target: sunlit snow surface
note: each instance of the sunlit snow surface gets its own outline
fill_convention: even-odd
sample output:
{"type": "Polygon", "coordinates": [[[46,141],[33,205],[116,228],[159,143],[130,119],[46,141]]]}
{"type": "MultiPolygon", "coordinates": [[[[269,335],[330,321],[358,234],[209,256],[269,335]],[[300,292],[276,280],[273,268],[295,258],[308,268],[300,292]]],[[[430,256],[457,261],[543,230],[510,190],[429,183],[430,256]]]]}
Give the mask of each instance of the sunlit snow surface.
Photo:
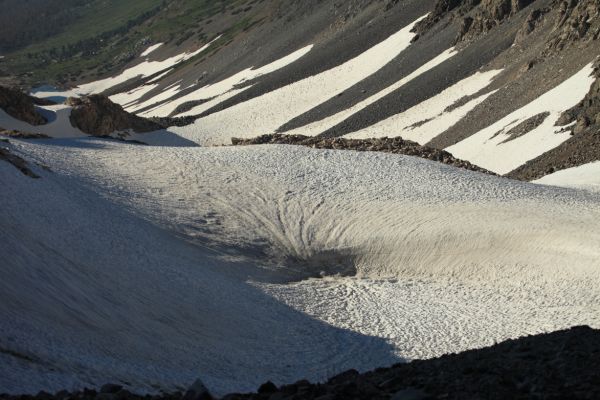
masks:
{"type": "Polygon", "coordinates": [[[0,253],[8,256],[0,273],[0,348],[28,358],[19,358],[0,351],[0,390],[15,392],[63,389],[126,380],[137,390],[152,390],[152,384],[171,390],[201,377],[215,393],[252,390],[269,378],[279,384],[302,378],[320,380],[347,368],[370,369],[406,359],[427,357],[487,345],[501,339],[582,324],[600,327],[600,247],[600,196],[593,193],[517,182],[461,170],[416,158],[386,154],[318,150],[287,146],[255,146],[243,148],[180,148],[139,146],[95,139],[73,139],[46,141],[13,141],[12,152],[49,166],[53,173],[36,168],[42,179],[28,179],[8,163],[0,162],[0,198],[4,212],[0,214],[0,253]],[[340,267],[356,267],[357,277],[304,279],[308,276],[336,274],[340,267]]]}
{"type": "Polygon", "coordinates": [[[566,187],[582,189],[591,191],[600,192],[600,161],[590,163],[579,166],[566,169],[547,175],[542,178],[535,181],[535,183],[554,186],[566,187]]]}
{"type": "Polygon", "coordinates": [[[593,65],[589,64],[579,72],[556,87],[520,109],[510,114],[488,127],[456,144],[446,149],[456,157],[467,160],[477,165],[500,174],[506,174],[542,154],[560,145],[571,137],[570,131],[554,125],[563,112],[573,107],[585,97],[595,79],[593,75],[593,65]],[[547,112],[549,114],[541,125],[521,136],[513,139],[507,133],[514,127],[535,116],[547,112]]]}

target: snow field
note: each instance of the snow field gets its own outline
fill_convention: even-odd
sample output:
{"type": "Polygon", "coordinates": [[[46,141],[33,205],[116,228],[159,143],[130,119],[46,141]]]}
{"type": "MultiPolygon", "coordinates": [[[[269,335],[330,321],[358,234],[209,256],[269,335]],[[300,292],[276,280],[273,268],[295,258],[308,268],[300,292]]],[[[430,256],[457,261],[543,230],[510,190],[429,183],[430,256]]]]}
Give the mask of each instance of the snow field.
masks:
{"type": "MultiPolygon", "coordinates": [[[[111,88],[135,78],[145,78],[173,67],[180,63],[190,59],[208,49],[217,38],[195,51],[191,52],[186,52],[166,59],[161,61],[154,61],[147,59],[125,70],[120,74],[116,76],[84,84],[71,90],[63,91],[36,91],[31,94],[41,98],[59,96],[70,97],[74,97],[101,93],[111,88]]],[[[156,45],[150,47],[143,53],[142,57],[146,57],[156,49],[156,45]]]]}
{"type": "Polygon", "coordinates": [[[17,392],[76,387],[124,379],[140,390],[189,384],[199,375],[215,393],[251,390],[269,378],[279,384],[305,378],[320,380],[349,368],[368,369],[415,357],[430,357],[489,344],[494,340],[584,323],[598,326],[600,237],[600,197],[593,193],[517,182],[461,170],[417,158],[377,153],[316,150],[292,146],[263,146],[215,148],[147,147],[88,138],[46,141],[11,141],[14,153],[50,166],[53,172],[39,171],[43,179],[31,180],[6,163],[0,164],[1,201],[6,211],[0,218],[0,251],[11,256],[7,268],[0,269],[0,346],[41,360],[33,365],[0,353],[0,389],[17,392]],[[334,277],[344,267],[356,270],[357,278],[334,277]],[[302,280],[323,273],[328,278],[302,280]]]}
{"type": "MultiPolygon", "coordinates": [[[[157,107],[143,113],[142,115],[147,117],[156,116],[167,116],[174,112],[178,106],[190,101],[209,100],[217,97],[222,101],[231,96],[227,96],[228,92],[238,93],[242,90],[236,89],[237,86],[285,67],[301,58],[313,49],[313,45],[309,45],[290,54],[289,55],[257,69],[251,68],[246,69],[228,78],[216,83],[205,86],[188,94],[162,104],[157,107]]],[[[193,109],[180,116],[191,115],[197,115],[205,109],[202,105],[193,109]]],[[[157,100],[153,98],[139,105],[138,109],[155,103],[157,100]]]]}

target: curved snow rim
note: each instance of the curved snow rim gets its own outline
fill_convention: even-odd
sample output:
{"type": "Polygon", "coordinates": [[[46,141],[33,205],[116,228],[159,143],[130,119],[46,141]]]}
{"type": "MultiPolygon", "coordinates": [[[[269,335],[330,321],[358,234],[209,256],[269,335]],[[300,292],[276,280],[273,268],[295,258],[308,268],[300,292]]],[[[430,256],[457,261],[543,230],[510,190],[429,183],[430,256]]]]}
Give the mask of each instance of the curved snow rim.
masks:
{"type": "MultiPolygon", "coordinates": [[[[124,198],[129,206],[186,236],[223,248],[252,249],[260,256],[254,261],[281,278],[281,274],[292,280],[321,275],[352,274],[367,277],[432,276],[453,276],[469,280],[507,279],[517,274],[525,280],[559,275],[573,279],[593,272],[600,253],[594,244],[600,239],[598,227],[588,226],[582,230],[577,220],[557,199],[569,199],[570,194],[550,191],[536,186],[470,172],[416,158],[386,154],[325,151],[287,146],[253,146],[249,148],[123,148],[110,145],[111,151],[81,151],[65,148],[65,154],[74,153],[65,169],[79,158],[80,167],[102,182],[109,169],[113,185],[134,191],[124,198]],[[168,160],[168,169],[157,183],[153,173],[157,159],[168,160]],[[219,217],[217,225],[194,222],[199,212],[219,217]],[[151,203],[136,201],[138,191],[150,191],[151,203]],[[171,209],[177,210],[175,222],[171,214],[171,209]],[[173,179],[179,181],[178,186],[170,186],[173,179]],[[90,169],[87,163],[93,163],[98,170],[90,169]],[[202,181],[200,193],[194,188],[202,181]],[[140,182],[140,186],[131,187],[131,182],[140,182]],[[271,262],[260,262],[266,256],[271,262]]],[[[581,201],[573,199],[576,209],[581,201]]],[[[148,193],[140,198],[148,201],[148,193]]]]}

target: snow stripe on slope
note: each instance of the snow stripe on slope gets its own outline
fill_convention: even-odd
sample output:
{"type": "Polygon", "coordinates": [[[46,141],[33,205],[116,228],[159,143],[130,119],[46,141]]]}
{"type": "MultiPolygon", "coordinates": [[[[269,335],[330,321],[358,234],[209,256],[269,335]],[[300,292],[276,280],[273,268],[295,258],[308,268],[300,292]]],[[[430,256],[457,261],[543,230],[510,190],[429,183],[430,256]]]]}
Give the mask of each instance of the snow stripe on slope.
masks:
{"type": "Polygon", "coordinates": [[[308,111],[373,74],[391,61],[410,45],[415,35],[411,30],[419,19],[365,52],[337,67],[291,84],[222,111],[197,120],[195,124],[180,128],[175,128],[176,132],[189,139],[204,145],[229,143],[232,136],[241,137],[251,137],[272,132],[295,117],[308,111]]]}
{"type": "Polygon", "coordinates": [[[418,77],[459,53],[452,48],[445,51],[413,72],[387,88],[382,90],[374,95],[349,108],[329,117],[289,131],[284,132],[287,134],[300,134],[310,136],[315,136],[329,129],[342,122],[351,116],[388,95],[418,77]]]}
{"type": "MultiPolygon", "coordinates": [[[[256,69],[252,68],[248,68],[228,78],[216,83],[205,86],[184,96],[177,98],[139,115],[149,117],[157,116],[161,117],[170,115],[180,105],[190,101],[197,101],[210,99],[227,93],[233,90],[239,85],[267,74],[271,73],[291,64],[306,55],[313,47],[313,45],[309,45],[267,65],[256,69]]],[[[205,107],[201,107],[187,111],[186,115],[198,115],[205,107]]],[[[155,99],[151,99],[136,108],[139,109],[157,102],[155,99]]],[[[228,97],[223,96],[222,101],[228,97]]]]}
{"type": "Polygon", "coordinates": [[[471,100],[462,106],[446,111],[448,107],[452,106],[466,96],[472,96],[488,86],[502,70],[492,70],[484,72],[478,72],[448,88],[427,100],[405,111],[377,123],[371,126],[349,134],[345,137],[354,138],[389,137],[399,136],[405,139],[416,141],[421,144],[425,144],[459,121],[469,112],[494,92],[489,92],[471,100]]]}
{"type": "Polygon", "coordinates": [[[124,83],[133,78],[144,78],[168,69],[201,53],[210,47],[214,41],[218,40],[219,36],[212,41],[194,52],[186,52],[182,54],[174,56],[162,61],[151,61],[147,59],[136,65],[123,71],[122,73],[116,76],[88,83],[67,91],[41,91],[31,92],[34,96],[43,98],[61,96],[65,97],[78,96],[101,93],[120,84],[124,83]]]}
{"type": "Polygon", "coordinates": [[[556,127],[555,123],[563,112],[575,106],[588,92],[595,79],[592,75],[594,67],[590,64],[576,74],[555,88],[549,91],[527,105],[477,133],[446,149],[456,157],[469,161],[479,166],[500,174],[506,174],[542,154],[558,146],[570,138],[570,131],[563,131],[563,127],[556,127]],[[511,139],[507,133],[510,129],[535,116],[544,113],[549,113],[542,124],[524,135],[511,139]]]}

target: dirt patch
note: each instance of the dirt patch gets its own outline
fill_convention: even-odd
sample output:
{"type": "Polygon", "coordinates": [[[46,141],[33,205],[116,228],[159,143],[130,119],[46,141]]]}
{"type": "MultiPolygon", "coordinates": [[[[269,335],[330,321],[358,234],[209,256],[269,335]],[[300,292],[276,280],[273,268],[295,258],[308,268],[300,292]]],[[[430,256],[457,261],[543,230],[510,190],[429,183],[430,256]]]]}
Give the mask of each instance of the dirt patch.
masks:
{"type": "Polygon", "coordinates": [[[510,136],[499,144],[507,143],[520,137],[525,135],[538,127],[543,124],[545,120],[549,117],[550,113],[549,112],[545,112],[536,115],[522,122],[516,126],[512,128],[505,134],[510,136]]]}

